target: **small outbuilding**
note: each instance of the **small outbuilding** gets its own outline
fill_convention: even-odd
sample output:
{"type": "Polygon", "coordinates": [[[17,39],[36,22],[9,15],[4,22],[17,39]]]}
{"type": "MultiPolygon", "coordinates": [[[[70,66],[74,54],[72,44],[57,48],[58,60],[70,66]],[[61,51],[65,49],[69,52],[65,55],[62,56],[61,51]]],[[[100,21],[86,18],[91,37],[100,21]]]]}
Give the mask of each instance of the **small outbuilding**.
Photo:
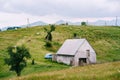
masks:
{"type": "Polygon", "coordinates": [[[92,64],[96,63],[96,55],[95,51],[86,39],[67,39],[60,48],[57,52],[56,54],[56,58],[57,62],[63,63],[69,65],[76,66],[88,64],[92,64]]]}

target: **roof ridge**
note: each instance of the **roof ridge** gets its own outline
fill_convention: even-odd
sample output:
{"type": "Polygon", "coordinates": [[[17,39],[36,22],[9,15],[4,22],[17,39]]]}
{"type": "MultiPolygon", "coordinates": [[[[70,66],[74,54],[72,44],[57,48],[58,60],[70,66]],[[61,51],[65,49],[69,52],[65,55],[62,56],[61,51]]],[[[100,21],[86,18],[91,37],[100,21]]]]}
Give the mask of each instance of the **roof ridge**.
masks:
{"type": "Polygon", "coordinates": [[[69,40],[81,40],[85,39],[86,41],[86,38],[83,38],[79,39],[67,39],[64,41],[69,40]]]}

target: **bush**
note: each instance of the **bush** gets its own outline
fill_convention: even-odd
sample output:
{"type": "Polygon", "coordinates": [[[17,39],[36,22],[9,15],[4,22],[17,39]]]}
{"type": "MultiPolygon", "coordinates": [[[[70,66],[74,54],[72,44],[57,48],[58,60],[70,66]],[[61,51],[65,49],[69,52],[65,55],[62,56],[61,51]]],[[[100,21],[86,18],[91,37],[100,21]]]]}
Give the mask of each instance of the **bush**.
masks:
{"type": "Polygon", "coordinates": [[[82,27],[83,26],[86,26],[87,25],[86,22],[81,22],[82,27]]]}
{"type": "Polygon", "coordinates": [[[47,40],[45,46],[48,47],[52,47],[52,43],[48,41],[47,40]]]}

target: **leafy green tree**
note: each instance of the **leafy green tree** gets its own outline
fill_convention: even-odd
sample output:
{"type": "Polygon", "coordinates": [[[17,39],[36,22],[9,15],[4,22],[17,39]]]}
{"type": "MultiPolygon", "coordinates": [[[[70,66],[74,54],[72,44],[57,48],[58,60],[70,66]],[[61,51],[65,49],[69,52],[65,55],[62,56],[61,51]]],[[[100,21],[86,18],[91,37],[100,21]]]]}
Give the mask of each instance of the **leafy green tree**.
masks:
{"type": "Polygon", "coordinates": [[[81,22],[82,27],[83,26],[86,26],[87,25],[86,22],[81,22]]]}
{"type": "Polygon", "coordinates": [[[78,33],[73,33],[73,39],[79,39],[78,35],[76,34],[78,33]]]}
{"type": "Polygon", "coordinates": [[[5,63],[10,66],[10,71],[15,71],[17,75],[18,76],[22,75],[21,74],[22,69],[23,70],[26,65],[26,59],[31,57],[31,56],[27,48],[24,48],[26,47],[22,45],[22,46],[13,47],[11,46],[7,48],[7,51],[9,55],[9,58],[5,58],[5,63]]]}
{"type": "Polygon", "coordinates": [[[76,32],[75,34],[74,32],[73,37],[76,38],[77,36],[76,32]]]}
{"type": "Polygon", "coordinates": [[[52,25],[50,26],[50,30],[49,30],[46,28],[43,29],[47,32],[47,34],[45,38],[47,41],[52,41],[52,33],[51,35],[52,31],[55,31],[55,27],[56,26],[52,25]]]}

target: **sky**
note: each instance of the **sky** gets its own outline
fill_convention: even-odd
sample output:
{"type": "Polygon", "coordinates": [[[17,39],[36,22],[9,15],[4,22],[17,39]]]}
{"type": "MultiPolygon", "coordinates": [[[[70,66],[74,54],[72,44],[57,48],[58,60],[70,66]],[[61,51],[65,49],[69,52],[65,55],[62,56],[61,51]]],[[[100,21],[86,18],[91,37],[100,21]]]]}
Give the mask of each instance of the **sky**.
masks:
{"type": "Polygon", "coordinates": [[[62,20],[76,22],[85,21],[87,20],[93,22],[91,21],[102,20],[111,20],[115,18],[116,16],[120,17],[120,0],[0,0],[0,27],[9,26],[20,25],[27,24],[27,18],[29,18],[29,21],[30,23],[38,21],[43,21],[49,23],[53,23],[59,20],[62,20]]]}

